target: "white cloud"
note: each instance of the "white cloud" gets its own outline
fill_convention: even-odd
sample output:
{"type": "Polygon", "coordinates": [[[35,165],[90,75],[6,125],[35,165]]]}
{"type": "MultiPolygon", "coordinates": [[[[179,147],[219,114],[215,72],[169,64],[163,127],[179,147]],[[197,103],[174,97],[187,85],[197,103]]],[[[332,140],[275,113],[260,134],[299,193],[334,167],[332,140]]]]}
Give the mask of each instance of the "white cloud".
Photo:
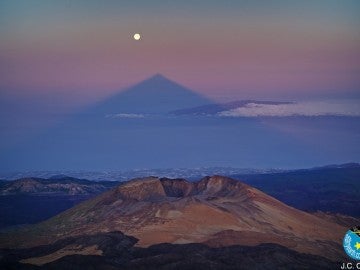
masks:
{"type": "Polygon", "coordinates": [[[360,116],[360,100],[342,100],[340,101],[323,101],[305,102],[285,104],[271,105],[267,104],[249,103],[242,107],[218,113],[219,116],[228,117],[278,117],[301,116],[360,116]]]}
{"type": "Polygon", "coordinates": [[[126,113],[120,113],[116,114],[110,114],[106,115],[106,118],[142,118],[146,117],[142,114],[126,113]]]}

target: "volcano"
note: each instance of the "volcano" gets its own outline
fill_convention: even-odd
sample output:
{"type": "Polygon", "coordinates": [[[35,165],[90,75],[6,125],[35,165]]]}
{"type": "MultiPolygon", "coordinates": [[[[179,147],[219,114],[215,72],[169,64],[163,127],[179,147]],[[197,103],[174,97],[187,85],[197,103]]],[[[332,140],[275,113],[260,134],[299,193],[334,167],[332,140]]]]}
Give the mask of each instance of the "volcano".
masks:
{"type": "Polygon", "coordinates": [[[189,182],[183,179],[172,179],[152,177],[132,180],[64,212],[57,216],[14,235],[8,234],[6,239],[1,239],[2,246],[33,246],[50,243],[63,238],[84,235],[91,235],[104,232],[119,231],[138,239],[137,246],[142,247],[148,247],[155,244],[165,243],[178,244],[201,243],[211,247],[223,247],[237,245],[254,246],[265,243],[271,243],[281,245],[298,252],[318,255],[332,259],[341,259],[343,255],[341,244],[342,238],[346,228],[336,223],[296,209],[286,205],[261,191],[239,181],[221,176],[204,177],[199,182],[189,182]]]}

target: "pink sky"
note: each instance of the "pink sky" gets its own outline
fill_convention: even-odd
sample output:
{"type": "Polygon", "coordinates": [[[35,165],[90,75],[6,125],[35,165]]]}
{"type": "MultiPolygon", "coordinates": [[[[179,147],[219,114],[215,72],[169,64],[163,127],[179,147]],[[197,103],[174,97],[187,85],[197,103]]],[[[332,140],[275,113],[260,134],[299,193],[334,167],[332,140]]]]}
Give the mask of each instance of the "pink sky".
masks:
{"type": "Polygon", "coordinates": [[[110,6],[99,11],[76,7],[68,8],[63,6],[60,12],[52,7],[32,9],[26,6],[6,7],[14,14],[5,16],[5,25],[0,30],[2,41],[0,48],[1,69],[0,82],[1,91],[22,95],[60,94],[93,99],[102,97],[136,83],[156,73],[160,73],[206,95],[218,98],[241,98],[256,97],[275,98],[335,94],[345,94],[360,91],[360,43],[359,22],[350,6],[345,5],[329,11],[322,6],[305,6],[300,11],[291,7],[277,11],[251,7],[246,14],[242,6],[232,4],[216,13],[216,5],[208,8],[206,12],[188,9],[191,5],[180,8],[168,7],[160,12],[138,8],[135,4],[125,10],[120,6],[112,7],[119,12],[109,12],[110,6]],[[134,32],[142,33],[142,41],[136,42],[131,38],[134,32]]]}

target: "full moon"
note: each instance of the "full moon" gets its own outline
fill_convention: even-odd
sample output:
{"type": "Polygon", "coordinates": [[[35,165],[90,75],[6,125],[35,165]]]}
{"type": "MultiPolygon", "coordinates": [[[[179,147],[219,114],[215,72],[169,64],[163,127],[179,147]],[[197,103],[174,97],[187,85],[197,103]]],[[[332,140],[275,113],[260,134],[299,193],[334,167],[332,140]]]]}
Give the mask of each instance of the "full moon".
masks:
{"type": "Polygon", "coordinates": [[[133,37],[135,40],[140,40],[141,39],[141,35],[139,33],[135,33],[133,37]]]}

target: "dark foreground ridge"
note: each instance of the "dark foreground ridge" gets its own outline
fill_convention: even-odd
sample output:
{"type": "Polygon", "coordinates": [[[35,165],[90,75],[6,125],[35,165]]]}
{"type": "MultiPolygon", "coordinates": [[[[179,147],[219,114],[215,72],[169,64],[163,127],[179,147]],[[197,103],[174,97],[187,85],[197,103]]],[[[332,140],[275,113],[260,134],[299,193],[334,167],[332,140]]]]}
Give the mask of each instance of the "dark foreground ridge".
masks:
{"type": "Polygon", "coordinates": [[[203,244],[158,244],[145,248],[135,247],[137,239],[133,237],[127,236],[120,232],[111,232],[85,236],[71,237],[57,241],[53,244],[25,249],[11,250],[0,250],[0,269],[7,269],[123,269],[207,269],[224,270],[233,269],[334,269],[338,264],[322,257],[297,252],[276,244],[263,244],[252,247],[236,245],[227,247],[213,248],[203,244]]]}

